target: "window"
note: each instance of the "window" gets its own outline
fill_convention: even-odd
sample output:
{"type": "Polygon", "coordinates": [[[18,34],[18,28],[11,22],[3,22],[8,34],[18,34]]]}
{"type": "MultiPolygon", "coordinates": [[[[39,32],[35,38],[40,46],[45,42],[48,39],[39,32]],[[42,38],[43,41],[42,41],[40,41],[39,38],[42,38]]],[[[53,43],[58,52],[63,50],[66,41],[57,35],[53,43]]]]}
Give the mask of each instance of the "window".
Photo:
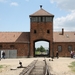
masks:
{"type": "Polygon", "coordinates": [[[50,17],[41,16],[37,17],[32,17],[30,18],[31,22],[52,22],[53,21],[53,17],[50,17]]]}
{"type": "Polygon", "coordinates": [[[41,18],[41,22],[43,22],[43,17],[39,17],[41,18]]]}
{"type": "Polygon", "coordinates": [[[10,45],[10,48],[14,48],[14,45],[10,45]]]}
{"type": "Polygon", "coordinates": [[[38,22],[38,17],[31,17],[31,22],[38,22]]]}
{"type": "Polygon", "coordinates": [[[45,22],[45,18],[44,16],[42,21],[45,22]]]}
{"type": "Polygon", "coordinates": [[[72,50],[72,46],[70,44],[68,47],[69,52],[70,51],[72,50]]]}
{"type": "Polygon", "coordinates": [[[39,17],[39,22],[43,22],[43,17],[39,17]]]}
{"type": "Polygon", "coordinates": [[[0,45],[0,50],[2,47],[2,45],[0,45]]]}
{"type": "Polygon", "coordinates": [[[36,34],[36,30],[34,30],[35,35],[36,34]]]}
{"type": "Polygon", "coordinates": [[[62,51],[62,46],[59,45],[58,47],[58,51],[62,51]]]}
{"type": "Polygon", "coordinates": [[[49,29],[48,31],[47,29],[47,33],[50,33],[49,29]]]}
{"type": "Polygon", "coordinates": [[[38,22],[45,22],[45,18],[47,17],[38,17],[38,22]]]}
{"type": "Polygon", "coordinates": [[[46,17],[46,22],[52,22],[53,18],[52,20],[52,17],[46,17]]]}

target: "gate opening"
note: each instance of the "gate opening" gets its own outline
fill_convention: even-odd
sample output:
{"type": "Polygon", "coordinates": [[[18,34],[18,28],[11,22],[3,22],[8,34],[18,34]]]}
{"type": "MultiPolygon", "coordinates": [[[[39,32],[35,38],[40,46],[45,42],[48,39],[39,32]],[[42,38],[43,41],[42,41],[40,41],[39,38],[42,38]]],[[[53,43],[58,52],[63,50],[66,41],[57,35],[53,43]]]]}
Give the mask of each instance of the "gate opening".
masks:
{"type": "Polygon", "coordinates": [[[35,41],[35,43],[34,47],[35,45],[34,49],[35,47],[34,51],[34,55],[35,57],[40,56],[38,57],[45,56],[49,56],[50,52],[49,49],[50,51],[49,45],[50,47],[49,42],[50,41],[35,41]]]}

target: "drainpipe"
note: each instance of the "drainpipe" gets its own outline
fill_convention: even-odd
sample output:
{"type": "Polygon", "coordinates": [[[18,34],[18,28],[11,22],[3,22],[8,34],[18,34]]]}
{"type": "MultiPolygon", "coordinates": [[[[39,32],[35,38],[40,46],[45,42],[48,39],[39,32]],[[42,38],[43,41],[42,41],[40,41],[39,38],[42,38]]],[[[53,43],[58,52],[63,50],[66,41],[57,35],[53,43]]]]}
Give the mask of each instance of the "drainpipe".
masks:
{"type": "Polygon", "coordinates": [[[28,53],[27,58],[31,57],[30,56],[30,47],[29,49],[30,43],[28,41],[28,53]]]}
{"type": "Polygon", "coordinates": [[[53,41],[52,53],[52,58],[54,58],[54,43],[53,41]]]}

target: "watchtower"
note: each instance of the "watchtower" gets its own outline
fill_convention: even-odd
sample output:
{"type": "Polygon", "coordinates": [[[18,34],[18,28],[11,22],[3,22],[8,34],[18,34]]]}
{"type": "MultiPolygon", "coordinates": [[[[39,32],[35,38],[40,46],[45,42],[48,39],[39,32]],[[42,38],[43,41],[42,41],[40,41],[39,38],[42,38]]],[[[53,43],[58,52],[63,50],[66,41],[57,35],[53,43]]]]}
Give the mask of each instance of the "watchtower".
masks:
{"type": "Polygon", "coordinates": [[[42,8],[42,5],[40,5],[40,9],[34,13],[30,15],[30,56],[35,56],[35,52],[34,54],[35,50],[35,42],[38,41],[43,41],[41,40],[49,42],[49,52],[48,56],[51,56],[52,54],[52,50],[53,36],[53,17],[55,16],[50,13],[46,11],[42,8]]]}

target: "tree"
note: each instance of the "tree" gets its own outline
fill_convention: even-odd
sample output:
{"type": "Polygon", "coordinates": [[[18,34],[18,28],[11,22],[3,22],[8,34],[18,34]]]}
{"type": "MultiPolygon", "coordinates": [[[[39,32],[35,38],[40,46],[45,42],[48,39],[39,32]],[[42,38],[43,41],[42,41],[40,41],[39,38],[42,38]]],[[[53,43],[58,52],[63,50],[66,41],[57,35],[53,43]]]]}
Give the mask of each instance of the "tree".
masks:
{"type": "Polygon", "coordinates": [[[36,51],[40,51],[40,50],[39,46],[36,50],[36,51]]]}
{"type": "Polygon", "coordinates": [[[42,46],[40,46],[40,50],[41,54],[43,52],[45,52],[45,48],[42,46]]]}
{"type": "Polygon", "coordinates": [[[41,55],[43,51],[44,53],[46,51],[44,47],[43,46],[39,46],[41,47],[36,48],[36,53],[39,53],[39,55],[41,51],[41,55]]]}

